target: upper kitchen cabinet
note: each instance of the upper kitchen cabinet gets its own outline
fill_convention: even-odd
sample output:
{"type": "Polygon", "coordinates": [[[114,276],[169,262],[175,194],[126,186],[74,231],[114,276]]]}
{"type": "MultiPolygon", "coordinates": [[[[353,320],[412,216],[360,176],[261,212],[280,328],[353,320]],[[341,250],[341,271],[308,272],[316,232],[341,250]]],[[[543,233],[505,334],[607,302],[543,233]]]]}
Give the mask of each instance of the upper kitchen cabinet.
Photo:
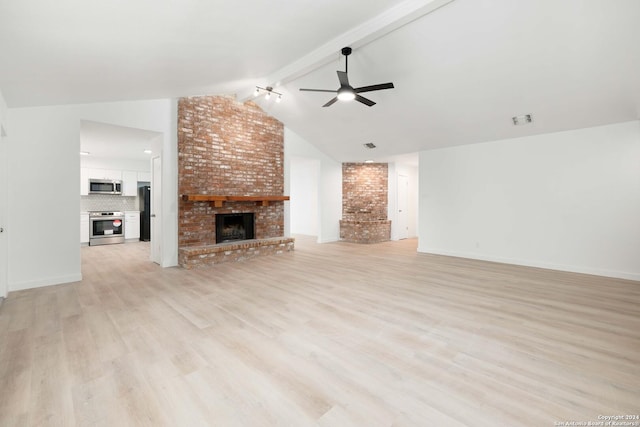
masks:
{"type": "Polygon", "coordinates": [[[123,174],[121,170],[103,169],[89,169],[89,178],[92,179],[120,180],[124,179],[123,178],[123,174]]]}
{"type": "Polygon", "coordinates": [[[151,173],[149,172],[139,172],[141,171],[138,172],[137,181],[142,182],[151,182],[151,173]]]}
{"type": "Polygon", "coordinates": [[[138,172],[136,171],[123,171],[122,174],[123,187],[122,196],[137,196],[137,192],[138,172]]]}
{"type": "Polygon", "coordinates": [[[83,196],[89,195],[89,179],[122,180],[122,196],[137,196],[137,184],[141,177],[146,178],[149,176],[144,182],[150,181],[150,172],[124,170],[126,171],[80,167],[80,195],[83,196]]]}

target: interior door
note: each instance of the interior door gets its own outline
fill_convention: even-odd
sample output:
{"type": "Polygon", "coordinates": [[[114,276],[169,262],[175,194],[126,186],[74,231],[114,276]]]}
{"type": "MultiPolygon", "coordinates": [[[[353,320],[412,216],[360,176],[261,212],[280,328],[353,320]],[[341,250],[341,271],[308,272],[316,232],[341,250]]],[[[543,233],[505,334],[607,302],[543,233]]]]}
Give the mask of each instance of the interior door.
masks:
{"type": "Polygon", "coordinates": [[[407,212],[408,204],[408,177],[404,175],[398,175],[397,202],[397,220],[398,224],[397,231],[398,239],[404,239],[408,238],[408,210],[407,212]]]}
{"type": "Polygon", "coordinates": [[[161,242],[162,240],[161,225],[161,187],[162,183],[161,176],[161,156],[152,157],[151,180],[151,208],[150,221],[151,243],[150,257],[152,261],[162,266],[161,242]]]}
{"type": "Polygon", "coordinates": [[[7,223],[8,175],[8,147],[6,141],[4,128],[0,127],[0,298],[5,298],[8,294],[8,237],[6,229],[7,223]]]}

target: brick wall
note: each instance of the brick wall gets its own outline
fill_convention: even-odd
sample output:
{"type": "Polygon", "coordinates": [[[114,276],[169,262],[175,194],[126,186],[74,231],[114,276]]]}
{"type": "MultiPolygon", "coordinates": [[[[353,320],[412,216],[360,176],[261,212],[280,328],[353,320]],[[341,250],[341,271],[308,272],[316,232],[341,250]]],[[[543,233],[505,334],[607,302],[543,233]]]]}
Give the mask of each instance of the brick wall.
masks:
{"type": "Polygon", "coordinates": [[[342,208],[342,218],[345,220],[387,220],[388,192],[388,165],[385,163],[343,163],[342,168],[342,191],[343,195],[342,208]]]}
{"type": "MultiPolygon", "coordinates": [[[[282,123],[266,114],[254,102],[238,103],[233,97],[215,96],[181,98],[178,103],[178,194],[234,195],[239,196],[284,195],[284,128],[282,123]]],[[[190,202],[179,199],[178,247],[209,245],[215,244],[215,213],[239,213],[254,212],[256,216],[256,240],[284,236],[284,202],[271,202],[269,206],[262,206],[249,202],[226,202],[223,208],[217,208],[210,202],[190,202]]]]}
{"type": "Polygon", "coordinates": [[[388,165],[384,163],[342,163],[342,191],[343,195],[342,208],[342,219],[340,223],[340,239],[358,243],[374,243],[389,240],[391,222],[387,220],[388,194],[388,165]]]}

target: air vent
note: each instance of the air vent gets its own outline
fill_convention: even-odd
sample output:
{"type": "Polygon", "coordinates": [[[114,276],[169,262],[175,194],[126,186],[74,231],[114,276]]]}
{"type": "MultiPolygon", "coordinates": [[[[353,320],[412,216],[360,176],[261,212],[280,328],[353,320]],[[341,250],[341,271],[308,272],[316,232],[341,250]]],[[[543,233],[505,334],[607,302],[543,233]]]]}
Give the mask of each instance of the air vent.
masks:
{"type": "Polygon", "coordinates": [[[377,147],[376,146],[375,144],[370,142],[371,143],[367,143],[363,144],[364,146],[365,147],[369,149],[373,149],[377,147]]]}
{"type": "Polygon", "coordinates": [[[528,114],[524,115],[516,116],[512,117],[513,124],[517,126],[520,126],[528,124],[532,122],[532,116],[531,114],[528,114]]]}

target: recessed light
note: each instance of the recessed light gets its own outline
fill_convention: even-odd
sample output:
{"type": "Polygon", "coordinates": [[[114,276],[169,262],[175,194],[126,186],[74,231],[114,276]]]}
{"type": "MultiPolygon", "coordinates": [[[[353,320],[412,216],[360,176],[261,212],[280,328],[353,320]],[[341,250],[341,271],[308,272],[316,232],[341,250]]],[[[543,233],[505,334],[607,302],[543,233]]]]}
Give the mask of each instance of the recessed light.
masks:
{"type": "Polygon", "coordinates": [[[78,153],[82,156],[86,156],[90,155],[90,152],[85,151],[81,151],[78,153]]]}
{"type": "Polygon", "coordinates": [[[372,160],[365,160],[364,163],[374,163],[374,161],[372,160]]]}
{"type": "Polygon", "coordinates": [[[144,152],[146,154],[151,154],[152,152],[153,151],[149,149],[145,149],[144,152]]]}
{"type": "Polygon", "coordinates": [[[517,126],[524,125],[528,124],[532,122],[532,116],[531,114],[528,114],[524,115],[516,116],[512,117],[513,124],[517,126]]]}
{"type": "Polygon", "coordinates": [[[369,149],[373,149],[377,147],[376,146],[375,144],[370,142],[371,143],[367,143],[363,144],[364,146],[365,147],[369,149]]]}

